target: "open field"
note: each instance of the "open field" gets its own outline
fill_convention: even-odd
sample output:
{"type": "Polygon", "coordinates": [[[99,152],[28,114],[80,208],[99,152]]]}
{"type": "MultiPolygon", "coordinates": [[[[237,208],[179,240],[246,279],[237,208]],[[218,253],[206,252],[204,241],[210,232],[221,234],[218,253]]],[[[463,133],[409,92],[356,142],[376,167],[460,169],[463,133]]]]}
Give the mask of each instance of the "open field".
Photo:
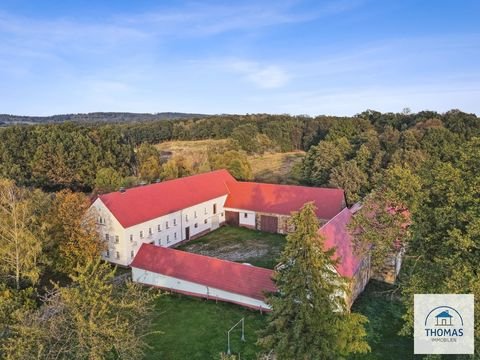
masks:
{"type": "MultiPolygon", "coordinates": [[[[252,167],[253,175],[255,181],[261,182],[285,184],[298,184],[300,179],[292,170],[295,166],[299,167],[305,154],[302,150],[294,152],[280,153],[267,153],[260,155],[249,155],[248,159],[252,167]]],[[[205,159],[207,151],[210,147],[222,147],[227,145],[229,140],[225,139],[216,140],[211,139],[207,140],[187,141],[173,141],[160,143],[156,145],[157,149],[163,152],[166,159],[170,155],[183,155],[184,157],[197,159],[205,159]]]]}
{"type": "Polygon", "coordinates": [[[185,244],[178,247],[178,249],[190,252],[219,258],[232,261],[249,263],[253,265],[272,269],[277,264],[277,260],[285,244],[285,236],[278,234],[274,234],[238,227],[224,226],[198,239],[190,241],[185,244]]]}
{"type": "MultiPolygon", "coordinates": [[[[229,328],[245,316],[245,343],[240,341],[240,331],[232,331],[232,352],[240,352],[242,360],[255,360],[260,350],[255,344],[257,340],[256,332],[265,326],[267,319],[266,315],[231,304],[187,297],[175,294],[165,294],[157,299],[151,331],[161,331],[147,336],[147,341],[152,348],[147,352],[146,360],[162,359],[167,360],[194,360],[219,359],[219,352],[226,351],[227,341],[226,334],[229,328]]],[[[411,359],[413,352],[413,342],[411,338],[397,335],[402,325],[401,315],[402,308],[399,302],[391,299],[387,293],[388,287],[382,284],[372,281],[354,305],[353,310],[368,316],[370,321],[367,327],[369,344],[372,348],[372,352],[366,355],[349,357],[353,360],[378,360],[383,359],[398,360],[411,359]]]]}
{"type": "Polygon", "coordinates": [[[277,153],[266,153],[262,155],[257,155],[249,156],[249,160],[253,171],[255,181],[270,183],[287,184],[298,184],[300,180],[295,174],[292,174],[292,169],[296,166],[300,165],[305,153],[301,151],[295,151],[297,152],[277,153]]]}

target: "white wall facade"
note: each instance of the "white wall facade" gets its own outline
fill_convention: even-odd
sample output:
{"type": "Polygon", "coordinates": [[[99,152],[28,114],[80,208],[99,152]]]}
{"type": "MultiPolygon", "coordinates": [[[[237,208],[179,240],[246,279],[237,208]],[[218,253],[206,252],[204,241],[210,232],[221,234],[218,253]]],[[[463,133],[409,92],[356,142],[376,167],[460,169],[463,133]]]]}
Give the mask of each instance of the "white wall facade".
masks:
{"type": "Polygon", "coordinates": [[[256,227],[256,213],[253,211],[240,209],[232,208],[225,208],[226,211],[238,212],[239,214],[239,224],[240,226],[244,226],[254,228],[256,227]]]}
{"type": "Polygon", "coordinates": [[[270,307],[263,301],[246,296],[218,289],[204,285],[156,273],[133,267],[132,268],[132,279],[133,281],[148,285],[155,286],[176,291],[184,292],[212,299],[231,302],[255,308],[257,309],[270,310],[270,307]]]}
{"type": "Polygon", "coordinates": [[[224,206],[227,195],[225,195],[208,201],[126,228],[121,225],[110,211],[98,197],[92,205],[98,214],[97,224],[100,236],[108,241],[108,250],[102,254],[102,259],[124,266],[128,266],[135,256],[142,243],[150,243],[160,246],[169,247],[187,239],[187,227],[190,238],[215,229],[225,222],[225,215],[224,206]]]}

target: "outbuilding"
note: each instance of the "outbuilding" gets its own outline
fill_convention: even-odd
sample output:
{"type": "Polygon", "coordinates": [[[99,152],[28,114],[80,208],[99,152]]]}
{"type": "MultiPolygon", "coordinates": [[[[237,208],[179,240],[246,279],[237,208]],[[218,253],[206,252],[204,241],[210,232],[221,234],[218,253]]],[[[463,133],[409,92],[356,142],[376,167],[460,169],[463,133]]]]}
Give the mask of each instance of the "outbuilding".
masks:
{"type": "Polygon", "coordinates": [[[277,291],[272,279],[273,271],[255,266],[228,261],[210,257],[143,243],[134,260],[130,265],[132,269],[132,281],[187,295],[228,302],[263,311],[269,311],[270,307],[265,303],[265,293],[277,291]]]}

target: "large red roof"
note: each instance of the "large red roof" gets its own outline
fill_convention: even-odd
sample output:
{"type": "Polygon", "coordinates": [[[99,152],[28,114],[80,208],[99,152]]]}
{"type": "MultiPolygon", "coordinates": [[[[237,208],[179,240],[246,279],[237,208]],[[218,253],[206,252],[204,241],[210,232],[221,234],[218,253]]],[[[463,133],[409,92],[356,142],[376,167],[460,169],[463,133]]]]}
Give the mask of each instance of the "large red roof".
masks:
{"type": "Polygon", "coordinates": [[[271,292],[276,291],[272,278],[273,272],[272,270],[251,266],[210,257],[168,248],[143,243],[130,266],[141,269],[212,287],[218,289],[246,296],[260,300],[264,300],[264,292],[271,292]]]}
{"type": "Polygon", "coordinates": [[[229,172],[225,170],[218,170],[211,172],[139,187],[127,189],[125,192],[114,192],[98,196],[100,199],[120,223],[125,228],[192,206],[228,194],[228,189],[225,182],[235,182],[235,180],[229,172]]]}
{"type": "Polygon", "coordinates": [[[344,209],[319,229],[319,233],[324,236],[325,248],[327,250],[333,247],[336,248],[335,256],[341,260],[336,267],[339,274],[348,277],[352,277],[356,272],[360,264],[360,259],[355,255],[353,245],[353,238],[348,229],[348,225],[352,217],[352,211],[346,207],[344,209]]]}
{"type": "Polygon", "coordinates": [[[227,184],[231,194],[227,199],[225,207],[278,214],[290,215],[292,211],[298,211],[307,202],[313,201],[317,209],[316,213],[319,218],[326,220],[330,219],[341,211],[345,207],[344,196],[344,191],[340,189],[322,188],[300,186],[269,184],[250,182],[228,182],[227,184]]]}

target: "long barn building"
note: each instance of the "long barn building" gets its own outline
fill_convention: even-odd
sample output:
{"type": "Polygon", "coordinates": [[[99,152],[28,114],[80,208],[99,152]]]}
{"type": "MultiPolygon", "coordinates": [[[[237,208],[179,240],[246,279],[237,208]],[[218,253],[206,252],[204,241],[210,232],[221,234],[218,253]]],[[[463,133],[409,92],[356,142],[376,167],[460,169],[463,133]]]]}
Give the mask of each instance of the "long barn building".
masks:
{"type": "MultiPolygon", "coordinates": [[[[167,251],[162,250],[203,235],[226,223],[233,226],[241,226],[268,232],[284,234],[290,232],[288,219],[293,211],[297,211],[307,202],[313,202],[317,209],[316,214],[320,223],[319,233],[324,237],[326,250],[335,246],[339,262],[336,269],[339,274],[350,279],[350,292],[345,294],[347,303],[351,305],[364,288],[371,276],[370,255],[360,258],[353,251],[353,240],[348,230],[348,225],[355,211],[346,207],[344,192],[340,189],[333,189],[236,181],[226,169],[124,190],[98,196],[92,205],[97,217],[98,230],[107,243],[107,249],[101,256],[106,260],[119,265],[132,267],[134,281],[204,297],[214,297],[208,288],[217,291],[217,299],[240,303],[247,306],[261,309],[265,307],[257,289],[249,289],[258,295],[247,301],[241,290],[223,289],[211,286],[209,270],[212,263],[226,272],[241,269],[248,265],[236,264],[191,254],[175,254],[184,252],[175,250],[167,251]],[[187,265],[187,261],[198,264],[197,270],[187,265]],[[190,269],[197,275],[189,277],[186,269],[190,269]]],[[[270,274],[270,270],[253,272],[248,269],[243,271],[248,284],[249,274],[270,274]]],[[[398,273],[399,265],[394,263],[394,273],[398,273]]],[[[236,279],[230,279],[234,285],[236,279]]]]}

